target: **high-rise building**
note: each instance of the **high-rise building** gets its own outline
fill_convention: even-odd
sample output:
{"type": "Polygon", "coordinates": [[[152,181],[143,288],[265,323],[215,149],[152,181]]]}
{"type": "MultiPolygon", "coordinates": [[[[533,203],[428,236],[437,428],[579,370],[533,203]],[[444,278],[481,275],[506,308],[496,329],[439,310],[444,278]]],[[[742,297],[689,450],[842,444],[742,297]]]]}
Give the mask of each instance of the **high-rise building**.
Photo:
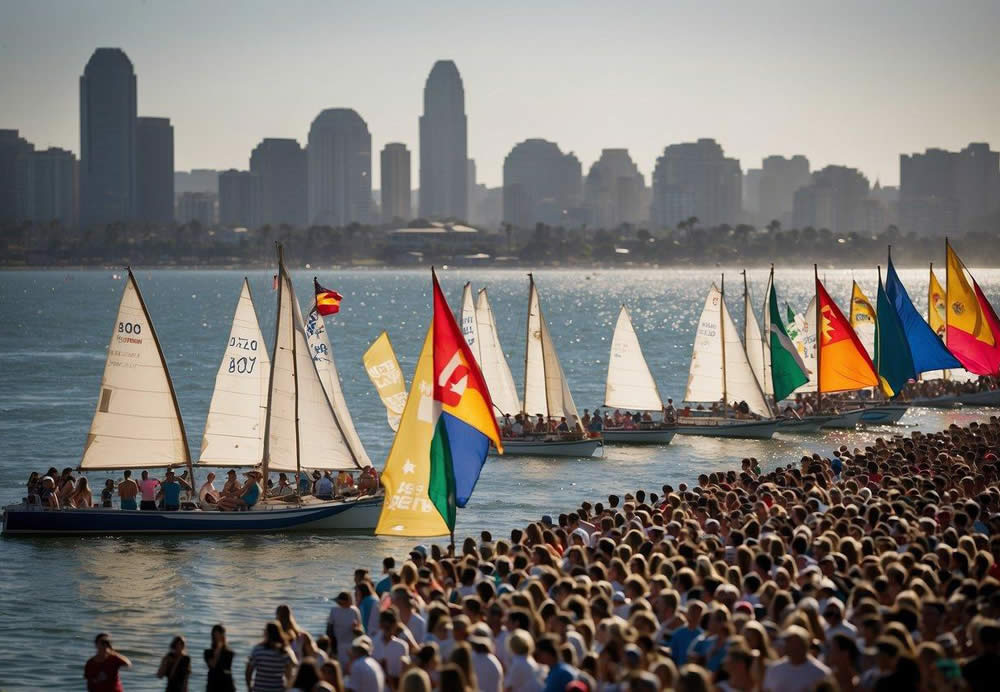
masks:
{"type": "Polygon", "coordinates": [[[18,130],[4,129],[0,131],[0,224],[13,224],[24,219],[28,180],[25,174],[25,159],[34,149],[33,145],[19,136],[18,130]]]}
{"type": "Polygon", "coordinates": [[[381,184],[381,214],[383,222],[390,223],[396,220],[408,222],[411,218],[411,154],[404,143],[388,143],[382,150],[380,158],[381,184]]]}
{"type": "Polygon", "coordinates": [[[136,78],[131,61],[120,48],[98,48],[90,58],[80,79],[80,161],[81,219],[84,226],[99,225],[134,219],[137,211],[136,140],[136,78]]]}
{"type": "Polygon", "coordinates": [[[171,225],[174,220],[174,134],[169,118],[151,117],[138,117],[136,123],[137,219],[147,223],[171,225]]]}
{"type": "Polygon", "coordinates": [[[456,65],[452,60],[439,60],[433,66],[424,88],[424,114],[419,118],[420,138],[420,169],[419,173],[420,193],[420,216],[424,218],[453,218],[464,220],[468,218],[467,179],[467,121],[464,102],[465,98],[463,83],[456,65]]]}
{"type": "Polygon", "coordinates": [[[308,196],[307,192],[308,168],[306,152],[295,139],[265,138],[254,149],[250,158],[250,171],[259,177],[260,185],[259,223],[275,226],[286,224],[296,227],[307,226],[308,196]]]}
{"type": "Polygon", "coordinates": [[[24,219],[41,224],[56,222],[65,228],[75,228],[78,222],[78,165],[76,157],[72,152],[58,148],[50,148],[46,150],[30,152],[22,161],[27,183],[22,203],[24,207],[24,219]]]}
{"type": "Polygon", "coordinates": [[[722,147],[712,139],[700,139],[696,142],[668,145],[657,161],[653,176],[651,219],[658,227],[674,226],[679,222],[695,216],[703,227],[738,223],[741,216],[742,176],[739,160],[725,157],[722,147]]]}
{"type": "Polygon", "coordinates": [[[585,182],[585,203],[591,225],[598,228],[615,228],[622,224],[636,224],[649,217],[641,208],[641,201],[644,184],[644,179],[626,149],[604,149],[599,160],[592,165],[585,182]]]}
{"type": "Polygon", "coordinates": [[[518,227],[533,227],[537,222],[555,226],[571,226],[577,223],[581,193],[582,171],[580,162],[573,153],[563,153],[555,143],[542,139],[529,139],[517,144],[505,158],[503,173],[503,221],[518,227]]]}
{"type": "Polygon", "coordinates": [[[308,223],[315,225],[345,226],[353,222],[365,223],[369,221],[371,206],[371,137],[366,123],[354,109],[334,108],[322,111],[314,120],[310,128],[307,151],[308,167],[308,223]]]}
{"type": "Polygon", "coordinates": [[[869,228],[870,224],[879,222],[869,208],[869,181],[858,169],[832,165],[812,173],[812,183],[795,191],[794,200],[793,223],[798,228],[811,227],[815,229],[825,228],[835,233],[844,234],[854,232],[873,232],[883,229],[869,228]]]}
{"type": "Polygon", "coordinates": [[[762,223],[766,224],[777,219],[783,226],[788,227],[792,221],[795,191],[810,184],[810,165],[806,156],[796,155],[789,158],[775,155],[763,158],[759,188],[759,210],[758,215],[762,223]]]}
{"type": "Polygon", "coordinates": [[[204,227],[209,227],[215,224],[218,201],[217,193],[207,192],[183,191],[178,198],[176,208],[176,219],[178,223],[183,224],[197,222],[204,227]]]}
{"type": "Polygon", "coordinates": [[[743,173],[742,186],[742,205],[743,211],[750,223],[765,223],[760,220],[760,196],[762,169],[748,169],[743,173]]]}
{"type": "Polygon", "coordinates": [[[222,226],[232,228],[257,228],[260,224],[260,178],[255,174],[248,171],[241,171],[233,169],[219,173],[219,222],[222,226]]]}

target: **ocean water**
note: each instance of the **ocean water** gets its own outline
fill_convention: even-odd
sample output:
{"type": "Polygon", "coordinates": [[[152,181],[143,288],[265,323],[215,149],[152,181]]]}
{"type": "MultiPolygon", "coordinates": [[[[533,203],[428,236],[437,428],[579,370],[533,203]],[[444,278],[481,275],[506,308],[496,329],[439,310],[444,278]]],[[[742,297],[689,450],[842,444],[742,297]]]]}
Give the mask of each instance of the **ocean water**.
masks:
{"type": "MultiPolygon", "coordinates": [[[[201,654],[213,623],[226,623],[241,674],[245,656],[279,603],[289,603],[301,624],[320,635],[334,594],[350,584],[354,568],[367,567],[377,574],[384,555],[402,558],[417,541],[397,538],[295,534],[233,537],[15,538],[0,541],[0,690],[78,688],[95,633],[109,630],[117,648],[133,659],[134,669],[124,673],[126,689],[158,689],[155,669],[173,634],[186,634],[194,660],[193,690],[204,684],[201,654]]],[[[30,471],[77,464],[96,402],[106,350],[123,284],[120,270],[0,272],[0,504],[19,501],[30,471]]],[[[667,447],[605,447],[604,456],[586,461],[491,456],[470,505],[458,514],[457,539],[488,529],[499,536],[544,514],[568,511],[583,500],[694,479],[698,473],[737,467],[742,456],[756,456],[766,468],[794,461],[804,452],[828,451],[841,444],[862,445],[878,436],[977,420],[989,414],[984,410],[940,411],[914,409],[895,428],[749,441],[678,437],[667,447]]],[[[620,304],[628,305],[647,359],[664,397],[683,398],[694,329],[709,285],[720,280],[721,269],[700,270],[546,270],[535,273],[544,312],[579,409],[601,405],[612,330],[620,304]]],[[[361,354],[383,329],[388,330],[406,377],[410,378],[430,316],[430,276],[427,270],[344,270],[327,268],[294,271],[296,290],[304,303],[310,296],[312,276],[344,296],[341,313],[326,319],[345,393],[362,440],[376,466],[382,466],[392,440],[383,409],[361,365],[361,354]]],[[[213,384],[244,273],[236,271],[140,271],[136,274],[170,368],[192,449],[196,457],[213,384]]],[[[502,341],[518,386],[523,382],[524,327],[528,280],[523,270],[444,269],[438,275],[452,307],[459,307],[463,283],[488,287],[502,341]]],[[[778,295],[798,312],[804,310],[813,289],[811,269],[777,272],[778,295]]],[[[270,271],[249,274],[265,339],[272,341],[275,304],[270,271]]],[[[821,273],[831,294],[846,310],[852,274],[843,270],[821,273]]],[[[729,268],[725,286],[733,319],[742,324],[742,276],[729,268]]],[[[926,309],[927,270],[899,272],[919,308],[926,309]]],[[[1000,295],[1000,270],[973,270],[991,301],[1000,295]]],[[[749,273],[754,304],[760,306],[768,273],[762,269],[749,273]]],[[[854,275],[874,303],[877,275],[868,270],[854,275]]],[[[89,477],[96,488],[115,474],[96,473],[89,477]]]]}

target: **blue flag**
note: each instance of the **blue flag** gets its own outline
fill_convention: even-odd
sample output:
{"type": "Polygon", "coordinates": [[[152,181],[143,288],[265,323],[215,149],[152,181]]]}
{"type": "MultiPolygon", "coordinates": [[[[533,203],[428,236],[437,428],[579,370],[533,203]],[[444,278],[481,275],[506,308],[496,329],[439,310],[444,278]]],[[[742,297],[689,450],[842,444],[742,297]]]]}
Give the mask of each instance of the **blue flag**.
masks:
{"type": "Polygon", "coordinates": [[[900,316],[893,308],[880,276],[877,296],[875,346],[875,363],[882,390],[887,397],[896,397],[909,381],[917,379],[900,316]]]}
{"type": "Polygon", "coordinates": [[[962,367],[961,363],[951,353],[929,325],[915,308],[896,272],[890,256],[885,285],[886,293],[901,321],[916,373],[921,373],[933,370],[962,367]]]}

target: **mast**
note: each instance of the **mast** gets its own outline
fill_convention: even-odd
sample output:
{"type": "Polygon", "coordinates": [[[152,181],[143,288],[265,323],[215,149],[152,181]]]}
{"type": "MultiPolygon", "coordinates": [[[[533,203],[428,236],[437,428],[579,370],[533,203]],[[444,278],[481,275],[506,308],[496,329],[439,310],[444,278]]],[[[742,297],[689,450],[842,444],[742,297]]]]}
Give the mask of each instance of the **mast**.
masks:
{"type": "Polygon", "coordinates": [[[726,361],[726,356],[724,316],[725,297],[724,290],[724,272],[721,278],[719,317],[719,332],[721,340],[722,360],[722,389],[723,417],[727,416],[726,415],[728,403],[726,361]]]}
{"type": "MultiPolygon", "coordinates": [[[[283,264],[283,250],[280,243],[275,243],[279,268],[276,312],[275,321],[275,336],[272,349],[272,366],[269,374],[264,433],[263,434],[262,471],[266,492],[266,480],[268,476],[268,470],[270,459],[270,443],[271,409],[273,390],[273,384],[275,368],[273,366],[277,356],[281,305],[284,282],[281,275],[283,264]]],[[[296,493],[299,493],[300,478],[296,477],[296,493]]]]}
{"type": "Polygon", "coordinates": [[[821,410],[822,401],[821,372],[822,335],[821,308],[819,297],[819,288],[818,265],[814,264],[815,298],[815,313],[814,318],[815,322],[816,350],[816,389],[817,403],[815,412],[818,416],[821,410]]]}
{"type": "Polygon", "coordinates": [[[749,307],[748,293],[747,274],[745,268],[741,273],[743,277],[744,289],[743,298],[744,296],[744,316],[743,325],[744,341],[746,336],[748,327],[748,305],[749,307]]]}
{"type": "MultiPolygon", "coordinates": [[[[293,381],[295,390],[294,405],[295,427],[296,457],[296,498],[300,500],[298,487],[301,474],[301,449],[300,438],[299,393],[298,371],[296,339],[294,333],[297,326],[293,314],[293,318],[290,322],[290,328],[292,332],[291,342],[292,346],[293,381]]],[[[267,476],[262,481],[263,484],[262,493],[266,495],[267,485],[267,476]]],[[[279,271],[283,275],[287,275],[283,262],[281,262],[279,271]]]]}
{"type": "MultiPolygon", "coordinates": [[[[881,383],[881,377],[880,373],[881,367],[881,349],[876,346],[875,351],[876,376],[881,383]]],[[[878,290],[884,293],[884,288],[882,282],[881,265],[877,265],[878,279],[878,290]]],[[[885,393],[881,385],[873,387],[874,391],[880,394],[883,401],[887,401],[885,393]]],[[[879,325],[877,315],[875,325],[876,330],[875,334],[876,344],[879,340],[879,325]]],[[[891,263],[891,246],[889,246],[889,260],[891,263]]],[[[879,300],[877,295],[876,300],[879,300]]],[[[850,326],[853,328],[853,324],[850,326]]]]}
{"type": "Polygon", "coordinates": [[[522,412],[526,417],[529,415],[526,409],[528,380],[528,359],[530,344],[530,315],[531,311],[532,297],[534,290],[534,285],[532,273],[528,272],[529,284],[529,296],[528,309],[526,317],[526,337],[524,363],[524,375],[522,405],[522,412]]]}

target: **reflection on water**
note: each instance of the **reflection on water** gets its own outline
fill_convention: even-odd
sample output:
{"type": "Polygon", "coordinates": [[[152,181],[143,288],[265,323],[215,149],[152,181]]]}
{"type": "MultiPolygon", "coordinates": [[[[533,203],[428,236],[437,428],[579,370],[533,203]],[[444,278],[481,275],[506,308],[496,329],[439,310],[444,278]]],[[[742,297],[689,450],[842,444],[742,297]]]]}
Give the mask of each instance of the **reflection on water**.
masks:
{"type": "MultiPolygon", "coordinates": [[[[153,673],[173,634],[186,633],[194,660],[193,690],[205,679],[200,654],[213,623],[225,622],[238,655],[236,671],[277,604],[290,603],[299,621],[313,633],[322,633],[332,596],[350,584],[356,566],[378,571],[383,555],[404,556],[415,540],[362,535],[15,539],[0,541],[0,636],[5,644],[0,689],[77,688],[96,631],[110,630],[118,647],[136,662],[136,671],[125,673],[126,689],[161,689],[153,673]]],[[[76,464],[94,407],[103,356],[122,284],[103,272],[71,272],[72,291],[50,291],[58,272],[0,272],[0,442],[0,503],[18,499],[29,471],[76,464]]],[[[458,514],[458,537],[489,530],[498,536],[541,516],[568,510],[583,500],[594,500],[642,487],[656,492],[665,483],[693,482],[699,473],[736,467],[743,456],[756,456],[765,469],[797,461],[801,454],[869,444],[879,435],[902,434],[980,419],[986,412],[913,410],[896,426],[860,432],[833,431],[814,436],[777,434],[771,441],[676,437],[668,447],[604,447],[604,457],[579,460],[491,456],[469,507],[458,514]]],[[[535,275],[563,365],[580,409],[601,403],[611,334],[620,302],[626,300],[660,391],[679,400],[686,381],[692,334],[705,291],[718,272],[669,271],[596,272],[545,271],[535,275]]],[[[361,354],[384,327],[388,328],[405,374],[411,376],[430,312],[427,272],[320,272],[321,280],[344,295],[342,313],[328,321],[345,392],[361,436],[373,460],[380,466],[392,440],[381,405],[360,364],[361,354]]],[[[174,379],[192,446],[196,452],[242,272],[158,272],[138,275],[174,379]]],[[[522,271],[441,272],[443,286],[456,306],[464,280],[487,281],[499,329],[516,380],[523,378],[523,324],[527,283],[522,271]]],[[[811,272],[778,272],[781,298],[802,310],[811,286],[811,272]]],[[[266,336],[275,310],[268,271],[250,275],[266,336]]],[[[926,272],[901,272],[913,298],[926,297],[926,272]]],[[[850,273],[829,271],[828,286],[843,301],[850,289],[850,273]]],[[[1000,272],[977,272],[991,299],[1000,289],[1000,272]]],[[[751,272],[754,295],[762,297],[766,273],[751,272]]],[[[308,294],[312,272],[296,276],[301,297],[308,294]]],[[[857,275],[866,291],[874,287],[875,272],[857,275]]],[[[733,319],[741,320],[742,303],[731,296],[733,319]]],[[[105,475],[98,473],[90,481],[102,484],[105,475]]]]}

